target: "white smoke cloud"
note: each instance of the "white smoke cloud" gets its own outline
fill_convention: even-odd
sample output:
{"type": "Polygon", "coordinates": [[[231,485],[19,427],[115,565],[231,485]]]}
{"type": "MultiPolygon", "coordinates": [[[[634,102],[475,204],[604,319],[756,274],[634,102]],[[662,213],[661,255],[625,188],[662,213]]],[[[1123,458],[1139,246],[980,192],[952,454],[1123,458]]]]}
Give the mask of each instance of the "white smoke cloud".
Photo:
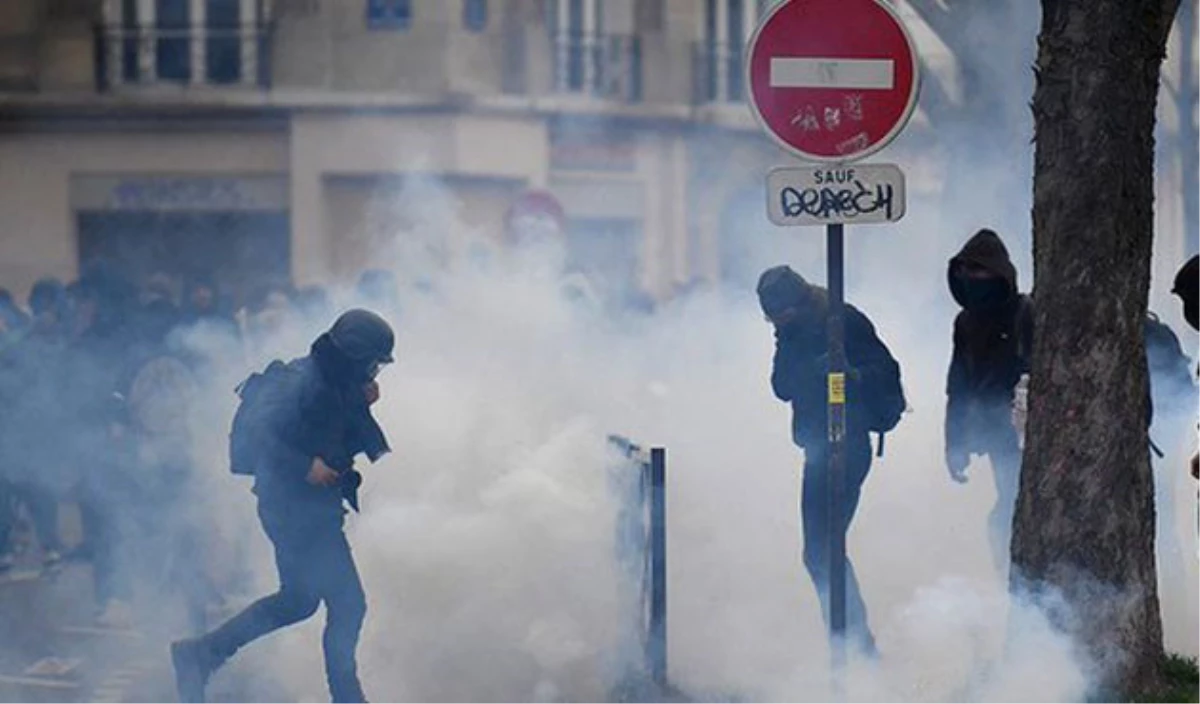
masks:
{"type": "MultiPolygon", "coordinates": [[[[696,696],[786,701],[829,700],[828,654],[816,596],[801,563],[798,506],[802,454],[789,442],[789,410],[769,393],[772,338],[752,296],[741,290],[707,290],[667,306],[652,318],[614,318],[565,296],[552,268],[562,253],[539,252],[479,263],[460,256],[437,268],[432,294],[405,293],[398,322],[398,364],[384,372],[378,414],[396,452],[366,471],[362,512],[346,524],[368,595],[369,610],[359,654],[366,693],[382,700],[605,700],[630,653],[628,630],[637,617],[618,570],[613,459],[603,441],[610,432],[667,448],[669,650],[673,683],[696,696]]],[[[973,231],[945,232],[946,223],[1012,223],[1001,230],[1029,289],[1029,232],[1012,231],[1027,220],[1029,192],[981,194],[980,204],[911,201],[908,219],[898,226],[848,232],[847,298],[869,315],[901,364],[912,410],[888,438],[885,457],[875,461],[848,542],[883,657],[879,663],[852,661],[846,694],[863,701],[992,701],[1073,700],[1086,696],[1091,670],[1070,641],[1049,624],[1038,606],[1008,596],[1007,582],[993,570],[985,523],[995,494],[986,461],[974,461],[965,487],[949,482],[941,460],[944,386],[954,308],[945,287],[945,262],[973,231]]],[[[406,212],[376,259],[409,283],[427,274],[428,252],[464,252],[448,233],[467,233],[452,193],[436,177],[407,178],[391,196],[406,212]]],[[[257,645],[245,657],[305,700],[325,697],[317,619],[257,645]]],[[[1169,635],[1173,647],[1195,654],[1195,577],[1195,535],[1188,533],[1163,592],[1167,623],[1191,624],[1193,633],[1169,635]]],[[[808,279],[823,283],[822,236],[774,230],[768,236],[791,240],[778,247],[808,279]]],[[[324,322],[289,330],[240,373],[272,356],[300,355],[324,322]]],[[[1009,183],[1008,158],[977,143],[987,183],[1009,183]]],[[[264,590],[271,587],[273,568],[262,539],[255,554],[264,590]]],[[[251,502],[230,497],[224,508],[252,527],[251,502]]]]}
{"type": "MultiPolygon", "coordinates": [[[[367,471],[363,513],[347,521],[371,609],[360,650],[364,686],[377,698],[434,700],[601,700],[607,698],[629,653],[627,630],[637,619],[617,574],[612,460],[603,442],[609,432],[668,447],[668,538],[670,653],[673,681],[687,691],[788,701],[828,697],[827,654],[815,594],[799,560],[798,493],[802,456],[789,442],[789,411],[769,394],[771,335],[751,295],[709,291],[670,306],[653,319],[615,321],[562,296],[557,282],[536,256],[483,269],[465,266],[442,273],[433,296],[409,296],[398,324],[398,364],[385,372],[378,413],[396,452],[367,471]]],[[[995,658],[1006,627],[1002,583],[992,574],[983,521],[992,496],[983,466],[966,488],[945,480],[940,457],[941,383],[949,342],[922,326],[897,325],[890,305],[860,284],[858,300],[902,362],[914,410],[891,436],[869,479],[849,543],[885,658],[879,667],[856,662],[851,697],[868,699],[988,697],[1000,684],[977,683],[982,668],[1034,667],[995,658]]],[[[298,697],[321,698],[324,690],[317,618],[248,655],[298,697]]],[[[1026,635],[1038,647],[1066,649],[1046,627],[1026,635]]],[[[1082,691],[1069,670],[1048,676],[1066,693],[1082,691]]],[[[278,353],[303,353],[302,335],[292,335],[278,353]]],[[[270,584],[271,564],[263,560],[264,588],[270,584]]]]}

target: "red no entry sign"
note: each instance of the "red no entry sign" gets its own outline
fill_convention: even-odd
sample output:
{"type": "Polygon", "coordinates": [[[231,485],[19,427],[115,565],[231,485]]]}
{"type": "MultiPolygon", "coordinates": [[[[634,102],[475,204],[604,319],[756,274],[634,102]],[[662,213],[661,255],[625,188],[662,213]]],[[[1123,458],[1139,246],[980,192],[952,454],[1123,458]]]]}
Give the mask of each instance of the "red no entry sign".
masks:
{"type": "Polygon", "coordinates": [[[783,148],[805,159],[827,162],[851,162],[883,148],[904,128],[916,104],[919,78],[916,48],[901,20],[883,0],[783,0],[762,20],[750,41],[747,66],[752,112],[769,135],[783,148]]]}

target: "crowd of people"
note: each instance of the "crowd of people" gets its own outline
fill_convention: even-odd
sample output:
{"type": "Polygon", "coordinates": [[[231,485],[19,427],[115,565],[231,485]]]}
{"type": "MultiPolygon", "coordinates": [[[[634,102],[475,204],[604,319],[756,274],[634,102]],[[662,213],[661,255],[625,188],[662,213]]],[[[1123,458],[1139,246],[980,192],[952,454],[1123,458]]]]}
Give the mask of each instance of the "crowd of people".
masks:
{"type": "MultiPolygon", "coordinates": [[[[76,282],[65,283],[49,277],[36,282],[24,304],[0,289],[0,483],[0,574],[21,567],[56,568],[66,560],[91,562],[98,625],[124,628],[133,621],[134,589],[159,584],[164,594],[183,592],[190,622],[198,629],[222,597],[199,561],[207,531],[200,520],[179,520],[191,510],[185,501],[195,474],[191,450],[196,390],[209,388],[223,369],[243,369],[264,352],[275,333],[299,320],[328,321],[335,313],[329,293],[320,287],[265,286],[235,306],[210,277],[175,278],[157,273],[136,284],[106,261],[85,266],[76,282]],[[69,544],[60,531],[60,508],[78,506],[79,536],[69,544]]],[[[387,270],[373,270],[362,275],[357,296],[389,310],[394,309],[396,281],[387,270]]]]}
{"type": "MultiPolygon", "coordinates": [[[[804,563],[818,594],[825,622],[832,624],[830,597],[830,534],[848,532],[872,464],[871,433],[885,434],[897,424],[905,407],[900,364],[877,334],[871,320],[853,305],[846,305],[844,323],[845,366],[843,380],[845,485],[839,495],[838,522],[831,521],[828,497],[829,415],[827,397],[829,301],[827,291],[786,266],[776,266],[762,273],[756,290],[763,313],[775,329],[775,351],[770,382],[775,396],[792,407],[792,441],[805,451],[800,508],[804,563]]],[[[966,483],[973,456],[989,461],[997,493],[987,524],[996,572],[1007,576],[1014,511],[1019,486],[1025,419],[1021,392],[1031,371],[1035,301],[1019,290],[1016,270],[1000,236],[988,228],[976,232],[947,263],[947,291],[960,308],[953,325],[951,361],[947,370],[944,463],[952,482],[966,483]]],[[[1171,329],[1150,312],[1144,322],[1151,416],[1166,419],[1159,429],[1150,426],[1150,447],[1162,457],[1156,441],[1174,448],[1179,430],[1195,419],[1197,400],[1194,367],[1171,329]]],[[[878,654],[852,562],[846,559],[844,631],[847,642],[869,658],[878,654]]],[[[1197,328],[1197,258],[1193,257],[1177,274],[1172,292],[1181,298],[1188,323],[1197,328]]]]}

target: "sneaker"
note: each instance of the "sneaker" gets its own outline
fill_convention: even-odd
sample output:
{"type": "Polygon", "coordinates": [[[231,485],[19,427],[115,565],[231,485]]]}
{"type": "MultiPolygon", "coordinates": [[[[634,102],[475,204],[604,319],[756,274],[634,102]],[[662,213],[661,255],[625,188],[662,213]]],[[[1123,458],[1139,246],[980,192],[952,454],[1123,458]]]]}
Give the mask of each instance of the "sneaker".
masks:
{"type": "Polygon", "coordinates": [[[16,563],[14,556],[8,553],[0,554],[0,573],[2,573],[12,569],[16,563]]]}
{"type": "Polygon", "coordinates": [[[111,599],[97,618],[97,624],[102,627],[123,630],[129,630],[133,624],[133,615],[130,606],[124,602],[116,599],[111,599]]]}
{"type": "Polygon", "coordinates": [[[197,639],[185,639],[171,643],[170,649],[178,696],[181,702],[203,702],[206,683],[211,673],[202,642],[197,639]]]}
{"type": "Polygon", "coordinates": [[[57,566],[61,563],[63,558],[60,552],[53,550],[48,550],[43,555],[43,565],[47,567],[53,567],[57,566]]]}

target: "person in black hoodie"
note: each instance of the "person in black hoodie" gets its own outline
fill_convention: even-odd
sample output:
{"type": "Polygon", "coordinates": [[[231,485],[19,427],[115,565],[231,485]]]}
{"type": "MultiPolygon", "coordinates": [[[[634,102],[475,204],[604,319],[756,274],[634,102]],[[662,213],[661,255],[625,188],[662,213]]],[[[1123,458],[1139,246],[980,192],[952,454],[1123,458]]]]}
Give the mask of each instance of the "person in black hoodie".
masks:
{"type": "MultiPolygon", "coordinates": [[[[829,519],[827,489],[829,479],[827,454],[828,416],[826,393],[828,300],[825,289],[810,284],[788,266],[776,266],[762,273],[756,288],[763,313],[774,326],[776,342],[771,381],[776,398],[791,405],[793,442],[804,450],[805,458],[800,509],[804,544],[803,553],[804,564],[816,588],[825,621],[829,624],[829,519]]],[[[844,338],[847,363],[846,378],[845,483],[839,530],[847,533],[858,504],[861,488],[870,470],[872,455],[869,433],[872,423],[867,410],[899,384],[899,366],[867,317],[849,304],[845,309],[844,338]]],[[[866,610],[852,564],[846,560],[846,632],[849,642],[869,657],[876,654],[874,639],[868,625],[866,610]]]]}
{"type": "MultiPolygon", "coordinates": [[[[356,492],[362,477],[352,468],[355,456],[363,452],[373,462],[390,450],[382,431],[371,415],[370,407],[379,397],[375,378],[382,365],[392,362],[394,335],[389,325],[375,313],[355,308],[341,315],[330,329],[315,340],[309,355],[286,364],[277,361],[242,385],[243,408],[257,407],[260,451],[252,462],[260,521],[273,545],[280,581],[279,591],[258,601],[209,634],[172,643],[171,652],[181,701],[202,701],[206,681],[212,672],[244,645],[271,632],[309,618],[323,601],[328,611],[323,642],[328,686],[334,702],[366,701],[357,676],[355,652],[366,609],[365,597],[343,528],[346,500],[357,509],[356,492]]],[[[236,415],[231,442],[237,443],[240,422],[236,415]]]]}
{"type": "Polygon", "coordinates": [[[71,487],[75,479],[70,460],[57,436],[63,429],[68,416],[64,411],[66,391],[61,382],[66,362],[65,328],[68,314],[65,290],[58,280],[44,278],[35,283],[28,300],[33,317],[25,337],[10,350],[7,360],[14,384],[3,394],[12,418],[0,433],[0,439],[11,468],[17,470],[13,483],[19,500],[24,503],[34,525],[47,563],[57,562],[62,545],[58,527],[58,502],[71,487]]]}
{"type": "Polygon", "coordinates": [[[962,307],[954,322],[952,355],[947,380],[947,402],[945,418],[945,463],[951,479],[965,484],[971,454],[986,455],[991,462],[997,497],[989,518],[990,541],[997,570],[1006,570],[1014,508],[1019,482],[1021,452],[1012,414],[1014,392],[1022,376],[1029,373],[1033,326],[1031,300],[1018,291],[1016,270],[1000,237],[990,229],[981,229],[949,261],[947,275],[952,298],[962,307]]]}
{"type": "MultiPolygon", "coordinates": [[[[1185,319],[1194,330],[1200,330],[1200,254],[1189,259],[1177,273],[1173,283],[1172,292],[1181,299],[1185,319]]],[[[1193,478],[1200,479],[1200,454],[1195,454],[1190,463],[1190,472],[1193,478]]]]}
{"type": "Polygon", "coordinates": [[[133,589],[127,570],[121,569],[121,549],[128,527],[126,521],[130,490],[127,464],[117,432],[115,396],[130,344],[137,338],[137,288],[109,262],[96,262],[87,266],[74,290],[76,335],[67,348],[63,383],[70,401],[65,421],[64,445],[82,478],[79,486],[81,518],[85,540],[83,551],[91,557],[95,597],[100,610],[98,620],[102,625],[124,627],[133,618],[130,605],[133,589]]]}

